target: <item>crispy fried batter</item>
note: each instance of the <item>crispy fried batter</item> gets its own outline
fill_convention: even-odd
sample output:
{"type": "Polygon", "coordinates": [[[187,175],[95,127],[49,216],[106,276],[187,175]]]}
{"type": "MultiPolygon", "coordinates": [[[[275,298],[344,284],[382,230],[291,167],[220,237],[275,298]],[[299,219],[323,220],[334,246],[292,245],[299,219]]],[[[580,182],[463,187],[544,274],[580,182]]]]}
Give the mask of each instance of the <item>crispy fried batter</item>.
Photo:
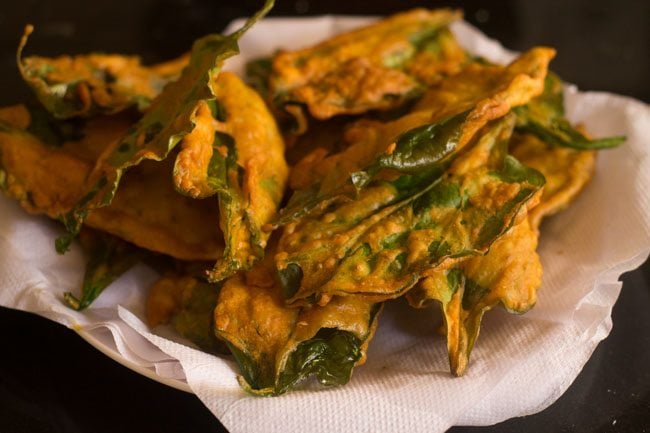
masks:
{"type": "Polygon", "coordinates": [[[288,176],[288,167],[284,158],[284,143],[273,117],[260,96],[235,75],[225,71],[218,77],[214,86],[215,97],[223,104],[226,111],[226,120],[217,127],[220,131],[229,135],[234,139],[237,147],[237,164],[245,170],[245,177],[243,183],[243,193],[249,200],[249,212],[260,227],[269,221],[276,212],[283,195],[288,176]]]}
{"type": "Polygon", "coordinates": [[[374,109],[388,109],[399,105],[405,100],[421,92],[422,86],[435,84],[441,77],[458,72],[466,60],[466,55],[445,27],[460,17],[460,13],[448,10],[429,11],[424,9],[417,9],[398,14],[369,26],[337,36],[313,47],[291,52],[281,52],[273,58],[270,92],[283,102],[305,104],[312,116],[318,119],[326,119],[339,114],[358,114],[374,109]]]}
{"type": "Polygon", "coordinates": [[[545,216],[551,215],[567,207],[578,195],[593,176],[595,165],[595,151],[581,150],[558,146],[546,143],[531,134],[516,134],[511,145],[511,153],[524,164],[541,172],[547,178],[540,204],[530,211],[531,225],[537,230],[542,220],[545,216]]]}
{"type": "Polygon", "coordinates": [[[111,205],[91,212],[87,221],[89,226],[109,232],[150,250],[165,253],[177,258],[187,260],[216,260],[223,254],[223,236],[217,224],[219,213],[217,203],[210,200],[196,200],[177,194],[170,178],[172,160],[166,160],[159,163],[154,161],[145,161],[131,170],[124,176],[122,184],[111,205]]]}
{"type": "Polygon", "coordinates": [[[507,66],[489,65],[478,63],[471,64],[460,73],[446,80],[439,86],[427,92],[415,107],[414,111],[426,110],[430,112],[433,119],[441,119],[469,109],[474,110],[470,118],[482,119],[487,117],[492,119],[502,116],[513,107],[525,104],[544,91],[544,80],[548,70],[548,64],[555,55],[555,49],[544,47],[538,47],[527,51],[522,54],[507,66]]]}
{"type": "Polygon", "coordinates": [[[284,143],[274,119],[261,97],[234,74],[225,71],[212,80],[211,89],[214,96],[214,108],[210,108],[207,101],[202,101],[192,116],[194,128],[183,140],[175,162],[173,175],[176,188],[182,193],[194,198],[201,198],[219,194],[221,215],[220,223],[226,238],[225,261],[220,262],[210,274],[212,280],[219,280],[240,268],[248,269],[261,256],[268,234],[261,232],[261,227],[269,222],[276,214],[288,177],[288,167],[284,158],[284,143]]]}
{"type": "Polygon", "coordinates": [[[215,332],[231,347],[242,370],[244,387],[255,393],[265,395],[282,393],[311,374],[315,374],[322,383],[331,385],[343,383],[348,380],[353,366],[364,363],[366,350],[376,328],[376,319],[379,309],[376,304],[356,297],[335,298],[324,307],[292,308],[285,305],[281,288],[274,279],[272,257],[258,264],[244,276],[239,274],[227,279],[223,286],[214,314],[215,332]],[[339,362],[348,366],[336,365],[326,365],[332,362],[339,362]]]}
{"type": "Polygon", "coordinates": [[[213,154],[216,129],[216,122],[208,105],[205,101],[200,101],[193,115],[194,129],[184,137],[180,144],[181,149],[176,158],[173,175],[175,188],[180,192],[192,198],[204,198],[215,194],[215,188],[208,182],[208,172],[211,159],[213,154]]]}
{"type": "Polygon", "coordinates": [[[168,83],[176,79],[190,59],[188,54],[164,63],[148,67],[141,65],[140,57],[131,56],[96,54],[50,58],[35,56],[21,58],[23,48],[33,28],[28,26],[22,39],[18,54],[18,66],[25,81],[32,87],[40,101],[57,118],[85,117],[100,114],[113,114],[135,105],[143,111],[168,83]]]}
{"type": "Polygon", "coordinates": [[[450,269],[433,269],[429,271],[428,276],[405,296],[412,306],[420,308],[434,300],[440,302],[445,322],[445,326],[451,371],[454,375],[461,376],[467,367],[471,351],[478,336],[482,315],[488,310],[499,304],[503,305],[510,312],[523,313],[529,310],[536,302],[536,291],[541,286],[542,267],[536,250],[539,235],[530,224],[528,219],[524,218],[521,223],[513,227],[502,237],[493,244],[487,255],[468,259],[450,269]]]}
{"type": "Polygon", "coordinates": [[[219,287],[201,281],[191,276],[169,272],[157,281],[149,290],[147,301],[147,322],[150,327],[154,327],[171,322],[178,333],[192,342],[205,351],[213,353],[227,353],[227,349],[221,341],[217,339],[214,333],[213,312],[217,302],[219,287]]]}
{"type": "Polygon", "coordinates": [[[316,158],[310,164],[300,164],[297,168],[299,173],[292,173],[292,177],[301,180],[293,185],[304,188],[319,181],[323,182],[321,189],[331,189],[351,174],[367,165],[381,152],[390,153],[400,135],[409,130],[430,123],[437,122],[470,109],[456,146],[460,149],[488,122],[506,115],[513,107],[525,104],[535,97],[542,93],[548,65],[555,52],[549,48],[535,48],[523,54],[509,65],[505,67],[476,64],[471,65],[462,72],[445,80],[439,87],[429,90],[411,112],[393,121],[384,123],[377,121],[363,120],[347,129],[344,139],[350,144],[344,151],[326,158],[316,158]]]}
{"type": "MultiPolygon", "coordinates": [[[[92,212],[88,217],[88,226],[106,231],[147,249],[168,254],[174,257],[191,260],[215,259],[221,256],[223,249],[222,235],[214,222],[218,220],[218,211],[216,203],[189,199],[176,193],[170,180],[171,166],[167,163],[147,162],[129,172],[112,205],[92,212]]],[[[126,118],[112,118],[99,118],[90,123],[81,141],[65,143],[59,148],[48,145],[30,133],[16,128],[3,128],[0,132],[0,165],[6,174],[6,193],[20,202],[21,206],[31,213],[44,214],[57,220],[72,208],[80,198],[86,179],[92,168],[97,156],[110,141],[120,136],[130,126],[126,118]]]]}

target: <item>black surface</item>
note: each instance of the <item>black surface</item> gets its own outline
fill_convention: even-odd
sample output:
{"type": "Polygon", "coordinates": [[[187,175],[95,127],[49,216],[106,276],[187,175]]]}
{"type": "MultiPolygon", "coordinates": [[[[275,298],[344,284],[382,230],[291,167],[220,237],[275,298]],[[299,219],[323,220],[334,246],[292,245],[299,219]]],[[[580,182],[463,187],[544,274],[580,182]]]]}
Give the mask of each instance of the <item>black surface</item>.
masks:
{"type": "MultiPolygon", "coordinates": [[[[146,379],[105,357],[68,329],[30,314],[0,308],[0,432],[222,432],[223,428],[196,397],[146,379]]],[[[629,95],[648,102],[650,96],[650,3],[644,0],[594,1],[504,1],[427,2],[378,0],[371,2],[337,1],[279,1],[272,15],[320,14],[324,13],[383,14],[418,5],[464,7],[467,19],[510,48],[521,50],[536,44],[549,44],[560,51],[552,66],[563,78],[589,90],[606,90],[629,95]]],[[[24,100],[30,94],[20,82],[14,61],[15,47],[24,23],[34,23],[37,28],[27,52],[48,55],[93,51],[138,53],[150,62],[172,57],[186,50],[195,37],[220,29],[234,17],[250,14],[261,1],[222,2],[189,0],[75,1],[16,1],[0,6],[0,106],[24,100]]],[[[623,292],[613,311],[613,333],[600,344],[572,387],[553,405],[541,413],[483,428],[455,427],[449,432],[650,432],[650,263],[640,269],[624,276],[623,292]]]]}

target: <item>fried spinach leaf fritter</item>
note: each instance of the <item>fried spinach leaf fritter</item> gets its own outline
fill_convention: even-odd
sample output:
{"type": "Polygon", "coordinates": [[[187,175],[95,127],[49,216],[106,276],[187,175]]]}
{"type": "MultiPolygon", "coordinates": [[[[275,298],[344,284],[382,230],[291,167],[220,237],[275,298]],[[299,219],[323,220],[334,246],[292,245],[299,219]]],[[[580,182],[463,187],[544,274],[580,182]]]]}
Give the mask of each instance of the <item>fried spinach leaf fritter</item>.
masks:
{"type": "Polygon", "coordinates": [[[313,374],[321,384],[328,386],[342,385],[349,381],[353,367],[364,362],[367,346],[374,333],[377,317],[382,305],[353,297],[335,298],[325,307],[292,308],[285,305],[280,286],[274,281],[272,260],[261,262],[245,275],[238,274],[225,281],[215,312],[216,334],[226,342],[239,365],[242,375],[239,382],[250,392],[260,395],[279,395],[289,390],[313,374]]]}
{"type": "Polygon", "coordinates": [[[448,10],[431,11],[423,9],[415,9],[391,17],[374,24],[336,36],[313,47],[290,52],[280,52],[272,59],[272,72],[270,78],[270,93],[275,103],[295,117],[299,132],[304,132],[305,120],[303,105],[314,118],[322,120],[343,114],[358,114],[377,109],[384,110],[393,108],[421,94],[426,86],[436,84],[444,77],[458,72],[467,60],[467,56],[446,27],[461,16],[459,12],[448,10]]]}
{"type": "Polygon", "coordinates": [[[517,214],[536,194],[545,182],[541,174],[522,165],[505,152],[515,122],[512,115],[487,126],[476,143],[451,164],[447,172],[419,189],[409,188],[410,174],[363,189],[356,200],[320,209],[288,227],[280,241],[276,261],[281,277],[285,271],[301,277],[286,280],[292,284],[284,287],[289,302],[326,304],[332,296],[356,295],[379,301],[400,296],[416,283],[424,270],[447,261],[473,254],[481,254],[512,225],[517,214]]]}
{"type": "Polygon", "coordinates": [[[27,25],[17,53],[17,63],[23,79],[32,89],[45,108],[56,118],[89,117],[101,114],[114,114],[133,106],[142,111],[148,108],[154,98],[160,94],[165,86],[179,77],[188,60],[187,54],[168,62],[148,67],[141,65],[139,57],[132,56],[96,54],[50,58],[36,56],[22,57],[22,51],[33,28],[27,25]]]}
{"type": "Polygon", "coordinates": [[[622,136],[618,136],[595,139],[591,139],[578,129],[574,128],[569,121],[565,118],[562,88],[562,82],[557,75],[550,73],[545,77],[545,86],[543,94],[533,100],[529,103],[515,110],[518,116],[518,129],[535,135],[544,142],[559,146],[582,150],[593,150],[611,148],[618,146],[626,139],[622,136]]]}

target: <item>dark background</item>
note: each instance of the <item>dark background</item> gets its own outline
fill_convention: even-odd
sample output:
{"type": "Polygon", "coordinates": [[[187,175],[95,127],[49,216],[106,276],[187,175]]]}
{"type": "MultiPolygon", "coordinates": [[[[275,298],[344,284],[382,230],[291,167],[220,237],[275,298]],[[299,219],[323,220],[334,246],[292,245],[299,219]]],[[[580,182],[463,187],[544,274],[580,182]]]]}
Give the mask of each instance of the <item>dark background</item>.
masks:
{"type": "MultiPolygon", "coordinates": [[[[195,396],[155,383],[110,360],[64,327],[27,313],[0,308],[0,433],[81,432],[224,432],[223,428],[195,396]]],[[[271,15],[366,14],[387,14],[415,6],[464,8],[466,19],[510,49],[521,50],[546,43],[559,49],[551,68],[584,90],[603,90],[625,94],[647,102],[650,98],[650,2],[643,0],[593,1],[584,0],[520,1],[479,1],[429,2],[377,0],[371,1],[279,0],[271,15]]],[[[23,101],[30,96],[15,68],[15,49],[24,24],[33,23],[36,29],[25,54],[53,55],[94,51],[140,54],[147,63],[162,60],[184,53],[196,37],[222,29],[231,19],[251,14],[262,1],[170,0],[20,1],[7,4],[5,0],[0,8],[0,106],[23,101]]],[[[650,432],[650,263],[623,277],[624,287],[613,313],[614,328],[610,336],[600,344],[574,384],[556,403],[541,413],[482,428],[455,427],[449,432],[650,432]]]]}

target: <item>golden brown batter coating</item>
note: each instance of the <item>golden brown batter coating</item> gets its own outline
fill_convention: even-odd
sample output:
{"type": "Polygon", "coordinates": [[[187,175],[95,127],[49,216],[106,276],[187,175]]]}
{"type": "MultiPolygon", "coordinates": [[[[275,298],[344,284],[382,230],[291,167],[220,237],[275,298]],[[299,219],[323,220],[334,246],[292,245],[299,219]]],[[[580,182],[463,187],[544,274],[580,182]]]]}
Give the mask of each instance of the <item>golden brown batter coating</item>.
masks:
{"type": "Polygon", "coordinates": [[[291,52],[281,52],[274,57],[270,86],[273,97],[282,104],[304,104],[315,119],[325,119],[342,114],[358,114],[377,109],[384,110],[401,105],[404,101],[418,95],[425,86],[437,84],[441,78],[459,72],[468,59],[446,27],[461,16],[457,11],[416,9],[411,11],[400,13],[369,26],[336,36],[313,47],[291,52]]]}
{"type": "MultiPolygon", "coordinates": [[[[223,239],[215,221],[218,221],[218,208],[215,202],[192,200],[175,192],[171,179],[171,164],[148,161],[129,172],[124,179],[124,183],[110,206],[92,211],[88,217],[88,226],[113,234],[144,248],[189,260],[215,259],[221,256],[223,249],[223,239]]],[[[60,147],[54,147],[43,142],[37,137],[24,130],[13,128],[0,130],[0,165],[5,173],[6,178],[4,190],[11,197],[17,199],[29,213],[44,214],[57,220],[70,210],[79,199],[88,176],[98,155],[108,143],[117,138],[130,126],[128,119],[121,117],[95,118],[89,123],[81,140],[65,143],[60,147]]],[[[25,110],[17,107],[13,112],[25,110]]]]}
{"type": "Polygon", "coordinates": [[[594,172],[596,152],[592,150],[580,150],[548,144],[530,134],[518,134],[513,139],[511,146],[511,153],[524,164],[541,172],[547,178],[540,204],[531,210],[530,217],[533,228],[538,229],[542,219],[546,216],[554,214],[564,209],[575,199],[592,177],[594,172]]]}

